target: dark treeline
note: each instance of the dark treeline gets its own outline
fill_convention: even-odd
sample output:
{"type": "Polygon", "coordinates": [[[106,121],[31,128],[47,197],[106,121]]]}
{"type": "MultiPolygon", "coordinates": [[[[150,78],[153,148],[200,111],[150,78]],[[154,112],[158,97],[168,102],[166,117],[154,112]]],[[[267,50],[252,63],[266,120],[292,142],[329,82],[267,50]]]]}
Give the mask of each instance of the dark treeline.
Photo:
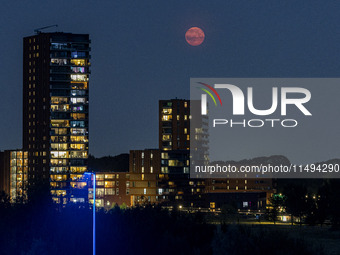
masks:
{"type": "MultiPolygon", "coordinates": [[[[162,254],[212,254],[211,243],[215,227],[207,224],[196,223],[195,216],[180,213],[175,211],[170,213],[157,207],[146,206],[145,208],[121,209],[117,206],[108,212],[96,211],[96,228],[97,254],[159,254],[160,250],[162,254]]],[[[0,200],[0,254],[16,255],[31,254],[47,255],[60,254],[92,254],[92,208],[80,208],[73,206],[59,207],[49,202],[45,202],[38,205],[34,203],[10,205],[2,193],[0,200]]]]}
{"type": "Polygon", "coordinates": [[[90,171],[99,172],[125,172],[129,171],[129,154],[119,154],[121,155],[113,156],[107,156],[99,158],[94,157],[93,155],[89,155],[88,162],[88,167],[90,171]]]}
{"type": "MultiPolygon", "coordinates": [[[[97,226],[96,230],[97,240],[97,254],[178,254],[215,255],[236,254],[259,254],[322,254],[322,250],[318,250],[309,245],[305,240],[290,237],[288,233],[279,230],[268,231],[264,228],[255,231],[250,227],[230,224],[214,225],[206,224],[201,213],[190,214],[177,211],[170,212],[157,207],[148,206],[130,209],[121,209],[117,206],[107,212],[97,211],[97,226]]],[[[0,195],[0,254],[8,255],[57,254],[92,254],[92,210],[88,208],[80,208],[68,205],[64,209],[48,201],[31,201],[26,204],[19,204],[13,205],[9,204],[5,194],[0,195]]]]}
{"type": "Polygon", "coordinates": [[[319,224],[322,225],[326,222],[332,224],[332,229],[336,230],[340,229],[340,179],[324,179],[322,185],[312,192],[308,188],[303,182],[297,183],[291,183],[285,186],[282,190],[282,195],[277,194],[272,197],[271,200],[270,210],[268,210],[268,215],[271,220],[276,221],[282,207],[285,212],[289,214],[296,219],[297,219],[300,224],[305,223],[311,225],[315,225],[319,224]]]}

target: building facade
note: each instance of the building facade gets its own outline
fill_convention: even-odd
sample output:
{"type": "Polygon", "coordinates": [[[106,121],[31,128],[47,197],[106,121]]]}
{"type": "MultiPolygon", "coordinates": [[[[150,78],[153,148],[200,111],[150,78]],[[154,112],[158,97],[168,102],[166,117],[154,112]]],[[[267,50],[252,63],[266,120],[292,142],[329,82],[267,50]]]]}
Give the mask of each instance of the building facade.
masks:
{"type": "MultiPolygon", "coordinates": [[[[96,178],[96,208],[103,208],[106,210],[111,210],[115,205],[122,206],[131,206],[131,197],[129,193],[130,179],[130,174],[127,172],[99,172],[95,174],[96,178]]],[[[89,203],[93,205],[93,174],[90,183],[88,184],[89,188],[88,199],[89,203]]]]}
{"type": "Polygon", "coordinates": [[[65,204],[69,202],[86,202],[82,190],[86,184],[82,180],[81,176],[87,169],[88,145],[88,117],[90,49],[89,35],[85,34],[57,33],[40,33],[36,35],[25,37],[23,41],[23,149],[28,152],[28,179],[29,191],[40,185],[49,185],[54,202],[65,204]]]}
{"type": "Polygon", "coordinates": [[[28,173],[28,152],[20,150],[6,150],[0,153],[0,190],[4,191],[9,197],[11,202],[25,202],[27,199],[28,173]]]}
{"type": "Polygon", "coordinates": [[[164,178],[164,174],[161,173],[160,150],[156,149],[148,149],[144,150],[130,150],[129,166],[130,166],[129,172],[130,176],[129,189],[129,193],[131,197],[131,206],[150,204],[155,204],[159,202],[163,192],[161,187],[159,185],[159,181],[164,178]]]}

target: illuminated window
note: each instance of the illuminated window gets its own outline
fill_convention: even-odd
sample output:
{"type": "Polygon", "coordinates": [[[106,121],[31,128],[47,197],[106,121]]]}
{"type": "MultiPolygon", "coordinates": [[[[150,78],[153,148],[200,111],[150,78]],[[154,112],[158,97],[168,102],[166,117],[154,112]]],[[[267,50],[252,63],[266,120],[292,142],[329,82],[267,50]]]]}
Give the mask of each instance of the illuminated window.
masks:
{"type": "Polygon", "coordinates": [[[83,113],[72,113],[71,116],[74,120],[83,119],[85,119],[85,114],[83,113]]]}
{"type": "Polygon", "coordinates": [[[71,95],[74,96],[82,96],[86,95],[86,91],[82,90],[71,90],[71,95]]]}
{"type": "Polygon", "coordinates": [[[97,174],[96,176],[96,180],[104,180],[104,175],[102,174],[97,174]]]}
{"type": "Polygon", "coordinates": [[[76,89],[80,90],[87,89],[88,87],[88,83],[86,82],[82,82],[82,83],[71,81],[71,83],[72,89],[76,89]]]}
{"type": "Polygon", "coordinates": [[[169,173],[168,168],[169,167],[161,167],[161,172],[164,173],[169,173]]]}
{"type": "Polygon", "coordinates": [[[87,186],[86,182],[71,182],[70,184],[72,188],[82,189],[83,188],[87,186]]]}
{"type": "Polygon", "coordinates": [[[71,104],[82,104],[86,103],[86,98],[81,97],[79,98],[71,98],[71,104]]]}
{"type": "Polygon", "coordinates": [[[70,151],[69,155],[71,159],[72,158],[87,158],[88,154],[87,155],[87,151],[70,151]]]}
{"type": "Polygon", "coordinates": [[[85,150],[86,148],[85,144],[70,144],[70,149],[77,150],[85,150]]]}
{"type": "Polygon", "coordinates": [[[87,134],[87,130],[83,128],[71,128],[71,134],[74,135],[83,135],[87,134]]]}
{"type": "Polygon", "coordinates": [[[146,188],[144,188],[144,194],[147,194],[146,188]]]}
{"type": "Polygon", "coordinates": [[[79,66],[83,66],[87,65],[87,60],[85,59],[71,59],[71,64],[79,66]]]}
{"type": "Polygon", "coordinates": [[[168,121],[172,120],[172,115],[163,115],[162,117],[162,121],[168,121]]]}
{"type": "Polygon", "coordinates": [[[68,98],[66,97],[51,97],[51,104],[67,104],[68,102],[68,98]]]}
{"type": "Polygon", "coordinates": [[[82,173],[86,172],[87,168],[85,167],[79,167],[71,166],[70,169],[71,172],[74,173],[82,173]]]}
{"type": "Polygon", "coordinates": [[[161,153],[161,158],[164,159],[168,159],[169,157],[168,153],[161,153]]]}
{"type": "Polygon", "coordinates": [[[172,109],[170,108],[163,108],[162,112],[164,113],[162,114],[172,114],[172,109]]]}
{"type": "Polygon", "coordinates": [[[105,188],[108,188],[115,187],[115,182],[113,181],[105,181],[105,188]]]}
{"type": "Polygon", "coordinates": [[[115,189],[111,188],[107,188],[106,190],[105,188],[105,195],[115,195],[115,189]]]}
{"type": "Polygon", "coordinates": [[[82,58],[86,57],[86,52],[74,51],[76,52],[71,52],[71,58],[82,58]]]}
{"type": "Polygon", "coordinates": [[[51,145],[51,149],[54,150],[67,150],[68,148],[68,144],[66,143],[52,143],[51,145]]]}
{"type": "Polygon", "coordinates": [[[74,81],[88,81],[88,79],[87,75],[79,74],[71,74],[71,80],[74,81]]]}
{"type": "Polygon", "coordinates": [[[60,111],[65,112],[69,110],[69,105],[65,104],[66,105],[51,105],[51,111],[60,111]]]}
{"type": "Polygon", "coordinates": [[[70,123],[72,128],[76,128],[74,127],[80,128],[84,128],[85,126],[85,121],[71,121],[70,123]]]}
{"type": "Polygon", "coordinates": [[[69,121],[67,120],[51,120],[51,126],[54,127],[69,127],[69,121]]]}
{"type": "Polygon", "coordinates": [[[75,73],[85,73],[85,67],[71,67],[71,71],[75,73]]]}
{"type": "Polygon", "coordinates": [[[81,106],[72,106],[71,109],[72,112],[83,112],[84,110],[84,106],[80,105],[81,106]]]}
{"type": "Polygon", "coordinates": [[[68,152],[66,151],[51,151],[51,158],[67,158],[68,156],[68,152]]]}

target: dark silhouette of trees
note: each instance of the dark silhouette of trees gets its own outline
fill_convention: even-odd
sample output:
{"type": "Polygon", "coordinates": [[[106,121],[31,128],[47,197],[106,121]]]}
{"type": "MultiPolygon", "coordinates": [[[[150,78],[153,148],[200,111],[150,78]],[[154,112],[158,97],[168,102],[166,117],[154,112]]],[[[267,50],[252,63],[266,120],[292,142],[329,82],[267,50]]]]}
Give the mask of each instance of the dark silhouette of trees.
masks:
{"type": "Polygon", "coordinates": [[[273,221],[273,222],[275,225],[277,221],[281,210],[282,211],[284,207],[286,202],[286,198],[284,195],[278,194],[274,194],[270,199],[270,203],[268,206],[267,217],[268,215],[269,220],[273,221]]]}

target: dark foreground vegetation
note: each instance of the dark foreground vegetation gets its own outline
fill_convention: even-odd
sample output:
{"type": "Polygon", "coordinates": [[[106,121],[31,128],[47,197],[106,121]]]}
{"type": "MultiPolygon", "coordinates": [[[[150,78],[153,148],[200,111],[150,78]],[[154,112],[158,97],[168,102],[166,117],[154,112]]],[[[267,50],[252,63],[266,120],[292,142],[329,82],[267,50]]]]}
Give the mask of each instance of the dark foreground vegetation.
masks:
{"type": "MultiPolygon", "coordinates": [[[[191,214],[175,211],[169,212],[157,207],[146,206],[145,208],[123,209],[115,207],[109,212],[97,211],[97,254],[198,254],[208,255],[213,254],[220,255],[231,254],[235,255],[242,254],[312,254],[326,254],[321,244],[305,240],[298,235],[292,236],[289,231],[284,231],[280,227],[250,226],[230,224],[214,225],[205,223],[201,213],[191,214]]],[[[10,205],[3,195],[0,199],[0,254],[16,255],[31,254],[47,255],[62,254],[92,254],[92,211],[88,208],[78,208],[70,205],[65,208],[59,208],[49,202],[38,203],[38,201],[33,201],[27,204],[10,205]]]]}

